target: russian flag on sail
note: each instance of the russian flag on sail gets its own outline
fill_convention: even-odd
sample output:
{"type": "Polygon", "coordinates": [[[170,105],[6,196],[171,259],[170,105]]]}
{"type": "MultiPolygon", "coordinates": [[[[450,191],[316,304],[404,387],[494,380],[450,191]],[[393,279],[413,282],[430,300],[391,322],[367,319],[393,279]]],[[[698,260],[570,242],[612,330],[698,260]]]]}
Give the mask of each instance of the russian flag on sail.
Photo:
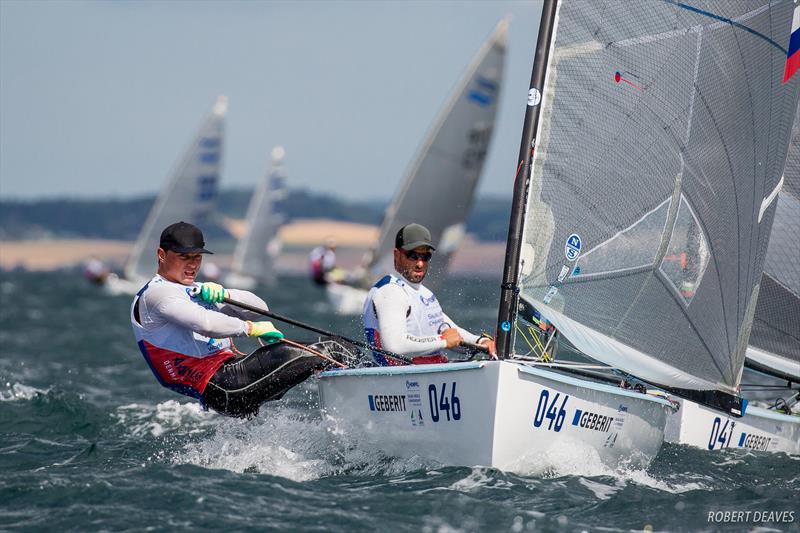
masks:
{"type": "Polygon", "coordinates": [[[800,6],[796,6],[794,10],[792,22],[790,41],[789,43],[783,83],[786,83],[800,67],[800,6]]]}

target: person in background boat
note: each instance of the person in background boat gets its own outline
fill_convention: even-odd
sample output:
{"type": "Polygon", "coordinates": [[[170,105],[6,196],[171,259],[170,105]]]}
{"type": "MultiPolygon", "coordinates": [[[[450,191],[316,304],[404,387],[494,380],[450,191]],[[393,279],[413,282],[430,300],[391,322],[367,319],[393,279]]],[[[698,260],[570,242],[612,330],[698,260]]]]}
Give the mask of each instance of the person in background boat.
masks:
{"type": "MultiPolygon", "coordinates": [[[[460,327],[444,313],[435,295],[421,283],[426,275],[435,250],[429,230],[420,224],[412,223],[400,228],[395,237],[394,262],[395,271],[381,278],[369,291],[364,307],[363,318],[366,337],[370,345],[411,358],[412,364],[443,363],[448,361],[442,350],[455,348],[464,343],[483,345],[492,356],[497,356],[493,338],[486,333],[477,336],[460,327]]],[[[373,360],[382,366],[405,364],[405,363],[373,351],[373,360]]]]}
{"type": "Polygon", "coordinates": [[[86,279],[93,284],[98,285],[103,285],[106,281],[110,273],[109,269],[97,256],[90,256],[85,263],[83,272],[86,279]]]}
{"type": "Polygon", "coordinates": [[[217,283],[195,283],[204,254],[208,254],[201,229],[182,221],[171,225],[163,230],[157,252],[158,272],[137,294],[132,303],[130,316],[135,337],[145,359],[160,383],[177,392],[199,399],[203,405],[223,414],[234,416],[252,416],[263,402],[279,398],[292,387],[326,366],[326,361],[297,343],[281,343],[284,335],[268,321],[258,321],[259,315],[222,302],[227,297],[266,310],[266,303],[251,292],[224,288],[217,283]],[[264,346],[240,359],[230,338],[237,336],[257,337],[268,343],[280,343],[280,346],[264,346]]]}
{"type": "Polygon", "coordinates": [[[310,272],[312,279],[317,285],[323,286],[329,283],[338,283],[343,281],[345,277],[345,271],[336,267],[336,255],[335,253],[337,245],[336,240],[332,237],[328,237],[323,245],[315,247],[311,252],[309,256],[310,272]]]}

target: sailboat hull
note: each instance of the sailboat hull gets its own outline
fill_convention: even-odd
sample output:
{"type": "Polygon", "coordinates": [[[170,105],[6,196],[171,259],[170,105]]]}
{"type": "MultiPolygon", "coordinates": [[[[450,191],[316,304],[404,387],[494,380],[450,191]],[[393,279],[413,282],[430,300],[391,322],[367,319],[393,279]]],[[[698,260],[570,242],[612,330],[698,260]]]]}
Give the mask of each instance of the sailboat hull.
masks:
{"type": "Polygon", "coordinates": [[[326,286],[326,294],[329,303],[336,313],[340,315],[358,315],[362,313],[368,292],[362,289],[342,284],[335,283],[331,283],[326,286]]]}
{"type": "Polygon", "coordinates": [[[111,273],[103,283],[103,289],[105,293],[112,296],[127,295],[135,295],[145,284],[149,280],[131,280],[119,277],[115,274],[111,273]]]}
{"type": "Polygon", "coordinates": [[[591,470],[601,464],[610,467],[646,467],[652,460],[662,445],[667,415],[674,407],[666,400],[508,361],[475,362],[343,370],[323,372],[319,383],[321,406],[332,429],[330,434],[343,436],[344,445],[355,443],[394,457],[418,457],[448,465],[482,465],[520,473],[540,473],[550,469],[591,470]]]}
{"type": "Polygon", "coordinates": [[[737,448],[770,452],[783,452],[791,454],[800,454],[800,416],[787,415],[754,406],[747,407],[745,414],[742,418],[728,417],[721,413],[687,400],[680,400],[681,406],[680,410],[669,417],[665,437],[667,441],[688,445],[709,450],[730,449],[737,448]]]}

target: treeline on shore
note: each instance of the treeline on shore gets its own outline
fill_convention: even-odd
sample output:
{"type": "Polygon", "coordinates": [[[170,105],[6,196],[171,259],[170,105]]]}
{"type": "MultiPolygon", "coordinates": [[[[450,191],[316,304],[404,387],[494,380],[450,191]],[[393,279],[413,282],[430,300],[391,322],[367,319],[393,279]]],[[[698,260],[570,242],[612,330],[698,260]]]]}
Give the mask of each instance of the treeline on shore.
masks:
{"type": "MultiPolygon", "coordinates": [[[[78,199],[8,200],[0,201],[0,240],[12,240],[46,238],[84,238],[126,240],[135,240],[155,199],[154,195],[129,199],[78,199]]],[[[381,222],[387,203],[378,201],[351,201],[302,189],[290,190],[285,206],[289,220],[320,218],[377,225],[381,222]]],[[[483,241],[505,241],[510,211],[510,199],[501,197],[480,197],[473,206],[467,224],[467,231],[483,241]]],[[[247,189],[228,189],[220,192],[217,204],[220,214],[232,218],[244,218],[252,191],[247,189]]],[[[224,231],[220,228],[212,229],[211,234],[224,231]]]]}

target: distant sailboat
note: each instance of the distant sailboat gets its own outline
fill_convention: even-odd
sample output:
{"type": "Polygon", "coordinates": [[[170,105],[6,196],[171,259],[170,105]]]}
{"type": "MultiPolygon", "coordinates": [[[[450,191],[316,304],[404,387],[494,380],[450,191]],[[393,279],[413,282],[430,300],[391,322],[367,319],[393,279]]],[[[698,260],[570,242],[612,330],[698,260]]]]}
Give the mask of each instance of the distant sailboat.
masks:
{"type": "Polygon", "coordinates": [[[326,287],[329,301],[340,314],[355,314],[361,312],[369,286],[393,268],[393,252],[395,235],[399,228],[411,222],[420,223],[429,229],[436,247],[436,258],[426,279],[426,286],[435,290],[445,278],[450,259],[465,234],[465,223],[474,199],[474,194],[483,169],[484,162],[494,130],[501,86],[506,47],[508,21],[502,20],[473,59],[464,76],[440,112],[411,165],[401,186],[386,210],[376,246],[364,257],[365,271],[350,285],[332,283],[326,287]]]}
{"type": "Polygon", "coordinates": [[[143,284],[153,276],[157,269],[156,252],[162,230],[170,224],[181,220],[203,226],[209,221],[215,205],[223,153],[224,116],[227,110],[227,98],[221,95],[214,105],[211,113],[204,121],[169,181],[156,200],[143,226],[124,270],[125,279],[109,279],[105,286],[110,293],[125,293],[132,294],[139,290],[143,284]]]}
{"type": "Polygon", "coordinates": [[[497,346],[501,360],[328,371],[319,380],[321,405],[337,432],[388,454],[414,455],[450,464],[493,466],[514,471],[542,471],[555,462],[601,462],[613,467],[647,465],[659,450],[674,402],[648,383],[703,404],[724,415],[743,416],[746,404],[737,393],[775,206],[759,213],[762,199],[779,184],[798,91],[797,78],[782,85],[786,52],[779,44],[791,34],[793,5],[787,2],[707,2],[695,7],[676,2],[545,0],[518,161],[497,324],[497,346]],[[560,360],[567,343],[601,365],[578,365],[560,360]],[[607,380],[630,388],[599,383],[607,380]]]}
{"type": "Polygon", "coordinates": [[[285,167],[283,165],[285,150],[278,145],[272,151],[272,169],[259,183],[253,195],[247,212],[245,233],[238,242],[235,250],[230,274],[226,277],[225,284],[235,288],[251,289],[258,284],[270,284],[275,282],[274,262],[281,249],[281,242],[277,233],[286,220],[284,202],[287,196],[285,167]]]}
{"type": "Polygon", "coordinates": [[[711,450],[741,448],[762,451],[800,454],[800,338],[800,200],[800,107],[796,107],[793,129],[782,180],[773,193],[765,196],[760,213],[775,204],[774,219],[765,261],[745,363],[748,368],[742,380],[742,395],[754,403],[758,400],[772,399],[770,408],[749,406],[744,417],[739,419],[726,416],[685,400],[681,411],[669,419],[667,440],[711,450]]]}

